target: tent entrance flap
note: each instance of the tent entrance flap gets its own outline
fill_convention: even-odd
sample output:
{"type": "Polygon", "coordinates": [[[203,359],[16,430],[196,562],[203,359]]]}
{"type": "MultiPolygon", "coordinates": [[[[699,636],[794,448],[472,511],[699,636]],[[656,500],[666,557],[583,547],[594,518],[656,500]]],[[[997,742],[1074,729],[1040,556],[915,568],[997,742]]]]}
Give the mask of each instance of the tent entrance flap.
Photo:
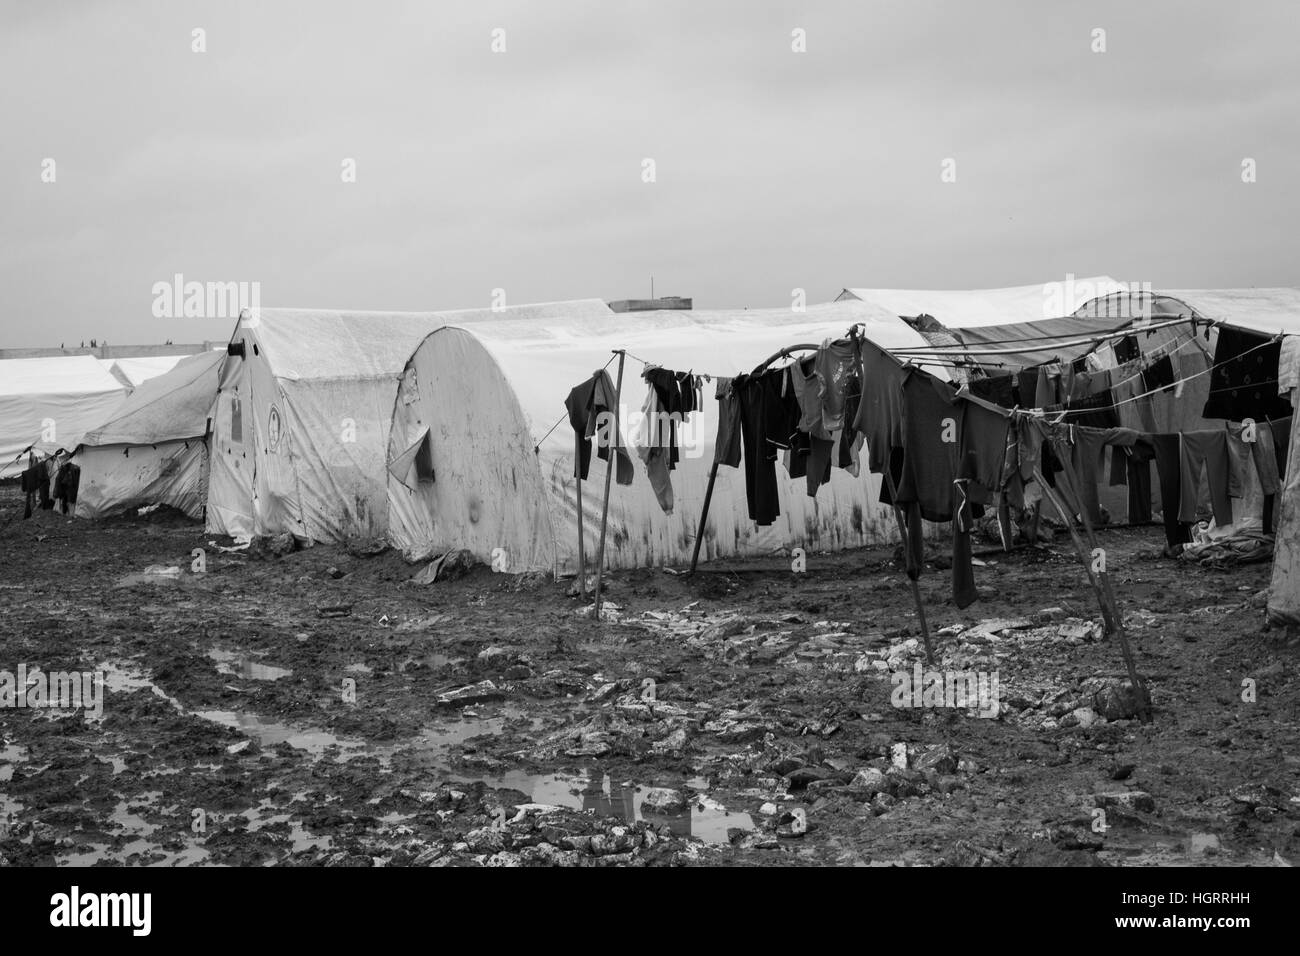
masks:
{"type": "Polygon", "coordinates": [[[390,474],[410,490],[415,491],[418,481],[433,481],[434,475],[431,441],[429,429],[425,426],[413,442],[390,462],[388,468],[390,474]]]}

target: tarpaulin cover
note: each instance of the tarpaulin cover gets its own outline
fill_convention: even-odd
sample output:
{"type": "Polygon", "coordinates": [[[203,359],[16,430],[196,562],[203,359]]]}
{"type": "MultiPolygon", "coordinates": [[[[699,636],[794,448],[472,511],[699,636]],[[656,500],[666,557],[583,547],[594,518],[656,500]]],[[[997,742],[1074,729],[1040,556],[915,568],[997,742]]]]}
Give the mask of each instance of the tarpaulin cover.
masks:
{"type": "Polygon", "coordinates": [[[32,444],[38,454],[47,454],[63,448],[71,450],[80,443],[86,430],[104,420],[125,398],[128,390],[91,355],[80,355],[6,360],[0,361],[0,478],[15,475],[26,467],[27,456],[19,453],[32,444]]]}
{"type": "Polygon", "coordinates": [[[168,504],[195,518],[202,517],[205,494],[207,448],[204,439],[217,394],[219,367],[226,353],[211,351],[184,358],[170,371],[150,379],[134,391],[106,421],[87,432],[75,460],[82,470],[75,515],[94,519],[115,514],[140,505],[168,504]]]}

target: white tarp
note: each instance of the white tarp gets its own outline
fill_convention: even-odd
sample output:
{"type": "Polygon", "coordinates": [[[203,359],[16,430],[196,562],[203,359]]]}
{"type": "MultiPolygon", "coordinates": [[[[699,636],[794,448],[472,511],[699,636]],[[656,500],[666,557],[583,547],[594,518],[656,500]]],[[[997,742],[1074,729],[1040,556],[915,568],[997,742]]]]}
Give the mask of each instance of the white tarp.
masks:
{"type": "Polygon", "coordinates": [[[202,517],[207,472],[205,436],[217,393],[219,365],[226,356],[221,352],[211,351],[183,358],[170,372],[151,378],[133,392],[108,419],[87,432],[74,461],[82,468],[76,512],[77,517],[99,518],[145,504],[168,504],[195,518],[202,517]]]}
{"type": "Polygon", "coordinates": [[[107,417],[125,398],[127,391],[92,355],[0,360],[0,477],[13,476],[24,469],[27,458],[22,451],[33,444],[37,453],[50,453],[62,448],[72,450],[79,444],[85,431],[107,417]]]}

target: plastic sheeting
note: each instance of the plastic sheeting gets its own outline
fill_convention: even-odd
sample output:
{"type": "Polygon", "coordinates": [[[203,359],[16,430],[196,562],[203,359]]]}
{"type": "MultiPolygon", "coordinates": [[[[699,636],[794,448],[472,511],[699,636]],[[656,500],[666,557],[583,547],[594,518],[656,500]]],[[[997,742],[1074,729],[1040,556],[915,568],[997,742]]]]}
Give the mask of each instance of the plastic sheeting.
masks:
{"type": "Polygon", "coordinates": [[[153,445],[107,445],[80,449],[74,460],[82,469],[74,516],[94,519],[118,514],[143,505],[164,504],[176,508],[196,520],[203,516],[207,447],[200,437],[186,441],[168,441],[153,445]]]}
{"type": "Polygon", "coordinates": [[[7,360],[0,361],[0,478],[16,475],[26,467],[27,456],[21,453],[30,445],[38,454],[49,454],[61,448],[71,450],[80,443],[86,430],[107,418],[126,396],[127,389],[104,369],[93,356],[81,355],[7,360]]]}
{"type": "Polygon", "coordinates": [[[217,390],[219,365],[225,357],[223,352],[212,351],[184,358],[168,372],[150,379],[138,388],[104,421],[87,431],[82,441],[84,445],[145,444],[204,436],[217,390]]]}
{"type": "Polygon", "coordinates": [[[205,437],[217,392],[219,368],[225,354],[215,351],[184,358],[175,368],[137,388],[104,422],[87,432],[74,459],[82,470],[75,515],[97,519],[146,504],[168,504],[195,518],[202,518],[207,478],[205,437]]]}

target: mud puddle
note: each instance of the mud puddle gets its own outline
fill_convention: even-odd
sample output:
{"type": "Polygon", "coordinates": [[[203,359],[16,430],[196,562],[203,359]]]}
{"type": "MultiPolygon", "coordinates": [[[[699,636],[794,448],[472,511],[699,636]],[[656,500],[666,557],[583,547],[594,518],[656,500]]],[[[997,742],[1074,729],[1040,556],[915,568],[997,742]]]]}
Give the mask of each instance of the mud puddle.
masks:
{"type": "Polygon", "coordinates": [[[208,851],[202,846],[186,842],[180,849],[163,849],[156,835],[160,826],[148,822],[130,808],[156,803],[161,796],[161,792],[152,792],[133,799],[130,804],[120,800],[108,818],[112,831],[113,843],[90,842],[79,845],[75,851],[55,854],[55,865],[61,867],[87,867],[106,862],[143,864],[152,867],[185,866],[210,863],[208,851]]]}
{"type": "Polygon", "coordinates": [[[218,672],[253,680],[273,681],[293,675],[292,669],[263,663],[234,651],[223,648],[212,648],[205,655],[216,662],[218,672]]]}

